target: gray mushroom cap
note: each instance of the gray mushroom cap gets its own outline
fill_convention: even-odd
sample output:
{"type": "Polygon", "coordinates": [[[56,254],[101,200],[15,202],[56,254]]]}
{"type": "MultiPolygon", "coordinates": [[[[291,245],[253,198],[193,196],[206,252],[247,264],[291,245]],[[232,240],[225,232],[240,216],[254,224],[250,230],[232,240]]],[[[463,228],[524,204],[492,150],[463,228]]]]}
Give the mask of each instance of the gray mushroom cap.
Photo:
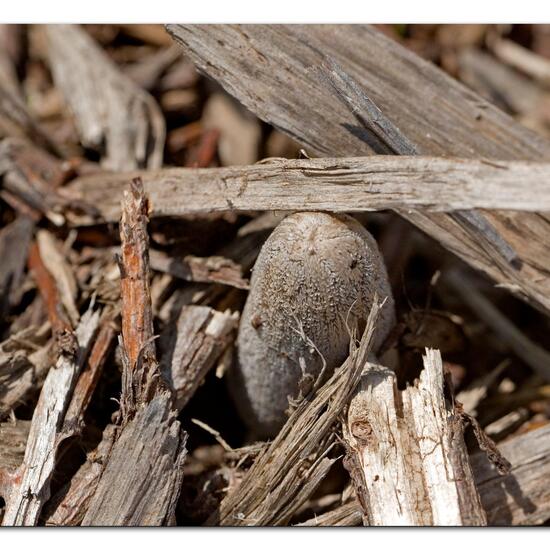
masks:
{"type": "Polygon", "coordinates": [[[297,398],[303,366],[306,373],[318,377],[325,359],[327,376],[346,359],[349,347],[349,328],[366,320],[376,292],[380,300],[386,300],[378,319],[373,348],[375,353],[395,323],[394,305],[386,270],[375,240],[363,226],[350,216],[315,212],[299,212],[286,217],[264,243],[253,270],[250,291],[242,314],[237,341],[238,361],[229,374],[229,389],[243,419],[257,436],[274,436],[285,421],[290,398],[297,398]]]}

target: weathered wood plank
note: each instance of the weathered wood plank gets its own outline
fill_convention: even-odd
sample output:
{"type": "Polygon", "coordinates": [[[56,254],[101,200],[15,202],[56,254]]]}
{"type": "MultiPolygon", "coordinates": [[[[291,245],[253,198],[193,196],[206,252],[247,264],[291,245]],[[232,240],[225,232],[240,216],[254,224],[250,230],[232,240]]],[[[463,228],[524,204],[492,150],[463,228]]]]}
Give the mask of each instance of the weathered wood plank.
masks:
{"type": "Polygon", "coordinates": [[[516,210],[550,211],[550,163],[522,162],[518,161],[493,163],[475,160],[393,156],[372,156],[355,158],[300,160],[274,159],[270,162],[238,167],[199,169],[179,168],[150,171],[86,176],[73,181],[68,187],[70,195],[94,205],[106,221],[115,221],[120,215],[120,199],[124,186],[135,177],[140,177],[150,198],[150,217],[182,216],[192,213],[217,211],[288,210],[363,211],[397,208],[433,211],[453,211],[474,208],[504,208],[516,210]]]}
{"type": "Polygon", "coordinates": [[[368,525],[386,526],[407,525],[425,526],[436,525],[486,525],[486,519],[474,482],[463,437],[461,416],[445,398],[443,366],[439,350],[425,349],[424,368],[417,383],[400,392],[393,371],[379,365],[369,364],[363,372],[361,385],[350,405],[347,422],[344,426],[344,435],[349,447],[346,462],[354,470],[352,476],[368,525]]]}
{"type": "MultiPolygon", "coordinates": [[[[167,29],[201,70],[216,80],[260,118],[273,124],[307,147],[311,152],[326,156],[368,155],[378,148],[376,136],[359,122],[331,86],[325,84],[318,71],[327,56],[336,61],[361,87],[364,92],[414,146],[419,154],[512,160],[537,160],[550,158],[550,143],[524,127],[433,65],[423,60],[371,27],[362,25],[168,25],[167,29]]],[[[486,217],[501,242],[507,242],[519,258],[514,262],[474,225],[447,214],[399,211],[401,214],[469,263],[544,311],[550,311],[550,246],[548,218],[540,215],[510,212],[487,212],[486,217]]]]}

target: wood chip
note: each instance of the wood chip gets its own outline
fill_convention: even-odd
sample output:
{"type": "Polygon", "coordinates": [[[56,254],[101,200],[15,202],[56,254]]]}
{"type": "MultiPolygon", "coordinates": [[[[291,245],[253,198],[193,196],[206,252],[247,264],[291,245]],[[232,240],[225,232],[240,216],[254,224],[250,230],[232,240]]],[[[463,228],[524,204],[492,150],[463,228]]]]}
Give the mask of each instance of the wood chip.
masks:
{"type": "MultiPolygon", "coordinates": [[[[214,79],[259,117],[284,131],[310,151],[324,156],[373,154],[371,135],[331,88],[318,78],[318,70],[328,55],[335,60],[420,153],[426,155],[515,160],[537,160],[550,158],[550,144],[519,124],[464,86],[373,28],[365,25],[276,25],[167,25],[168,31],[200,69],[214,79]],[[243,77],[254,73],[254,79],[243,77]]],[[[498,282],[519,289],[519,295],[545,311],[549,311],[550,280],[546,275],[550,269],[550,252],[547,247],[548,223],[538,215],[497,211],[484,214],[502,242],[508,243],[517,253],[521,266],[511,264],[499,248],[485,238],[475,226],[463,225],[448,215],[400,209],[399,213],[467,262],[488,274],[498,282]]]]}
{"type": "Polygon", "coordinates": [[[165,123],[158,106],[153,98],[146,92],[139,88],[116,68],[90,36],[80,27],[73,25],[47,25],[46,30],[48,38],[48,56],[56,85],[61,89],[76,118],[77,127],[84,146],[100,149],[105,144],[104,167],[115,170],[128,170],[140,167],[157,168],[161,165],[165,138],[165,123]]]}

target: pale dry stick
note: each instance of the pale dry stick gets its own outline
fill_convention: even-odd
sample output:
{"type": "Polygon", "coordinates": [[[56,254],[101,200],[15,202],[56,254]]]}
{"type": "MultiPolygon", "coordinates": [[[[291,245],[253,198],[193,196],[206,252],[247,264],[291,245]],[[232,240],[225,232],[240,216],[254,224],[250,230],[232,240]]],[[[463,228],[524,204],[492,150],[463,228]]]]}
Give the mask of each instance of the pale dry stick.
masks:
{"type": "Polygon", "coordinates": [[[17,477],[17,482],[13,484],[9,493],[5,495],[6,507],[2,525],[37,525],[41,509],[50,496],[50,482],[56,463],[56,453],[59,442],[59,435],[76,380],[86,357],[88,348],[95,334],[99,321],[99,313],[90,310],[82,317],[73,337],[78,344],[78,353],[72,347],[68,350],[62,350],[54,368],[49,371],[41,391],[38,403],[35,409],[25,452],[25,456],[17,477]]]}
{"type": "Polygon", "coordinates": [[[453,291],[457,293],[466,305],[496,333],[506,345],[510,347],[517,356],[548,382],[550,379],[550,352],[541,347],[532,341],[513,323],[502,314],[475,286],[472,281],[457,271],[448,271],[441,280],[448,285],[453,291]]]}
{"type": "MultiPolygon", "coordinates": [[[[309,68],[320,66],[327,55],[333,58],[401,132],[426,155],[480,158],[506,160],[537,160],[550,158],[550,143],[521,125],[432,64],[427,62],[372,27],[364,25],[206,25],[169,25],[168,30],[199,68],[217,81],[262,119],[276,126],[304,145],[310,152],[322,155],[372,155],[371,136],[329,87],[325,86],[309,68]],[[253,81],[242,76],[255,73],[253,81]]],[[[543,215],[502,211],[483,212],[488,222],[504,242],[508,243],[519,258],[513,262],[491,243],[475,224],[461,222],[446,214],[399,209],[401,214],[471,265],[483,271],[544,311],[550,311],[550,279],[545,275],[550,271],[549,226],[547,217],[543,215]]]]}
{"type": "MultiPolygon", "coordinates": [[[[550,427],[546,426],[513,438],[498,445],[499,451],[510,459],[512,466],[510,473],[503,477],[489,462],[484,452],[475,453],[470,459],[478,492],[487,515],[488,524],[494,526],[529,525],[540,525],[550,519],[550,486],[546,481],[550,475],[550,427]]],[[[316,518],[321,525],[330,525],[331,518],[336,517],[341,524],[357,526],[362,524],[362,509],[358,501],[340,506],[334,510],[316,518]]],[[[315,525],[315,519],[306,521],[306,525],[315,525]]]]}
{"type": "Polygon", "coordinates": [[[461,415],[444,397],[444,378],[441,357],[438,351],[427,349],[424,358],[424,368],[417,383],[402,392],[398,390],[394,373],[387,368],[369,363],[363,373],[360,389],[351,402],[343,434],[348,448],[346,464],[351,475],[364,512],[365,524],[379,526],[484,525],[486,520],[474,483],[463,437],[461,415]]]}
{"type": "Polygon", "coordinates": [[[542,84],[546,86],[550,86],[550,61],[544,57],[524,47],[518,43],[511,40],[496,37],[492,37],[487,41],[490,49],[501,61],[528,75],[542,84]]]}
{"type": "Polygon", "coordinates": [[[234,211],[234,212],[283,210],[343,212],[360,212],[390,209],[424,212],[450,212],[473,208],[539,211],[550,211],[550,188],[547,184],[550,174],[550,162],[501,161],[497,163],[478,160],[425,157],[385,156],[294,160],[278,159],[266,164],[257,164],[249,166],[199,169],[171,168],[161,170],[85,176],[72,181],[64,190],[64,196],[94,205],[102,221],[112,222],[119,218],[122,192],[129,178],[140,177],[151,200],[150,217],[180,217],[194,213],[234,211]]]}

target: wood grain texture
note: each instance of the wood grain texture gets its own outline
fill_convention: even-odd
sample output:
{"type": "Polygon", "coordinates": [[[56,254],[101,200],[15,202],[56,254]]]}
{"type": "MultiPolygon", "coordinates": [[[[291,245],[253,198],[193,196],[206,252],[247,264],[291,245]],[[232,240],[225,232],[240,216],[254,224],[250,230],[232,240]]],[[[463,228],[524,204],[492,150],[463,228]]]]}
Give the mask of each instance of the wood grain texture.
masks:
{"type": "MultiPolygon", "coordinates": [[[[498,450],[512,463],[511,473],[502,477],[491,464],[483,452],[474,454],[471,458],[472,469],[482,504],[486,512],[489,525],[496,526],[523,525],[540,525],[550,519],[550,487],[547,481],[550,475],[550,425],[512,438],[498,445],[498,450]]],[[[333,518],[338,518],[340,524],[357,526],[362,524],[361,506],[358,501],[341,506],[316,518],[322,526],[333,518]]],[[[309,520],[305,525],[315,525],[314,520],[309,520]]]]}
{"type": "Polygon", "coordinates": [[[367,157],[302,160],[273,159],[269,162],[246,166],[202,169],[174,168],[155,171],[92,175],[74,180],[68,187],[68,196],[94,205],[105,221],[114,221],[120,216],[120,200],[123,189],[132,178],[140,177],[150,198],[149,216],[154,217],[170,216],[179,217],[193,213],[219,211],[278,210],[320,210],[336,212],[399,209],[426,211],[454,211],[475,208],[504,208],[515,210],[550,211],[550,163],[522,162],[489,162],[473,160],[426,157],[374,156],[367,157]]]}
{"type": "Polygon", "coordinates": [[[160,346],[165,348],[160,368],[174,393],[174,406],[179,411],[186,405],[202,382],[210,369],[214,367],[227,347],[233,343],[238,323],[238,314],[217,311],[209,307],[189,305],[182,308],[175,323],[168,323],[161,336],[160,346]]]}
{"type": "Polygon", "coordinates": [[[114,170],[132,169],[140,167],[158,168],[161,164],[165,137],[165,123],[156,101],[150,95],[121,73],[84,29],[76,25],[46,25],[48,43],[48,58],[56,85],[61,91],[75,116],[75,120],[83,146],[105,149],[104,164],[114,170]]]}
{"type": "Polygon", "coordinates": [[[550,474],[550,425],[507,440],[498,445],[499,451],[512,463],[512,471],[506,476],[501,476],[482,453],[474,455],[471,460],[478,491],[490,525],[535,525],[544,523],[550,519],[550,485],[548,481],[550,474]]]}
{"type": "Polygon", "coordinates": [[[18,480],[5,497],[6,507],[2,525],[20,526],[24,525],[31,526],[37,524],[42,507],[50,495],[50,480],[56,464],[56,453],[59,443],[59,435],[74,386],[86,357],[88,348],[96,332],[99,321],[99,314],[90,310],[81,319],[74,336],[78,344],[78,353],[72,354],[66,350],[61,352],[54,368],[49,370],[36,407],[34,411],[23,462],[18,473],[18,480]]]}
{"type": "Polygon", "coordinates": [[[358,470],[352,474],[359,499],[364,510],[366,524],[377,526],[431,526],[486,525],[486,519],[474,482],[463,437],[461,418],[444,396],[444,380],[442,360],[439,351],[427,349],[424,358],[424,368],[417,383],[401,392],[397,389],[396,379],[392,370],[369,363],[363,372],[360,388],[351,402],[343,434],[349,446],[347,463],[358,470]]]}
{"type": "MultiPolygon", "coordinates": [[[[359,124],[355,116],[319,75],[318,69],[328,55],[362,86],[365,93],[415,147],[419,154],[507,160],[538,160],[550,158],[550,144],[438,69],[369,26],[357,25],[222,25],[168,25],[167,29],[201,70],[216,80],[260,118],[273,124],[307,147],[310,152],[326,156],[369,155],[376,147],[372,132],[359,124]]],[[[469,263],[544,311],[550,311],[550,279],[547,275],[550,270],[549,225],[547,218],[541,215],[495,211],[485,214],[499,236],[517,252],[520,266],[512,264],[475,226],[445,214],[400,211],[401,214],[469,263]]]]}

